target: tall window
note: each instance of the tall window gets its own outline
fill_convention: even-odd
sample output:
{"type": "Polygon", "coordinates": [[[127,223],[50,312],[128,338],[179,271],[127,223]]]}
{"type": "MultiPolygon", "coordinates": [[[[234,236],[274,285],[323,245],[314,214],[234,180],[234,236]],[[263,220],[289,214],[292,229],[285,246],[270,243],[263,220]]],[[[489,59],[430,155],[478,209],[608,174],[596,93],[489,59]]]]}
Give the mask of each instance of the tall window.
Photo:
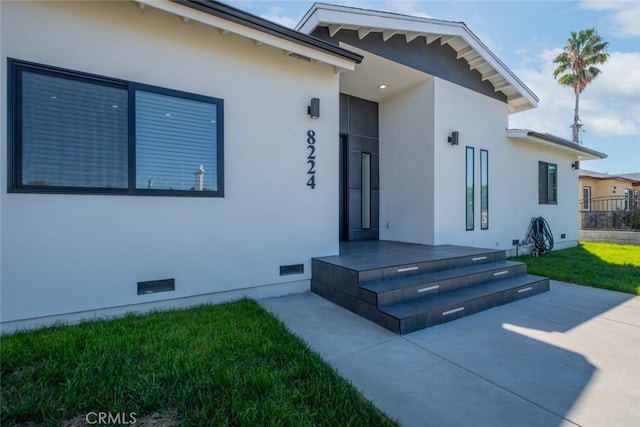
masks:
{"type": "Polygon", "coordinates": [[[11,150],[12,155],[9,190],[13,192],[174,195],[203,196],[223,196],[223,127],[223,101],[219,99],[60,69],[13,60],[9,60],[12,115],[10,122],[11,150]]]}
{"type": "Polygon", "coordinates": [[[361,153],[361,229],[371,229],[371,153],[361,153]]]}
{"type": "Polygon", "coordinates": [[[589,186],[583,186],[583,200],[582,209],[585,211],[590,211],[591,209],[591,187],[589,186]]]}
{"type": "Polygon", "coordinates": [[[466,147],[466,230],[474,230],[474,191],[475,193],[474,184],[474,147],[466,147]]]}
{"type": "Polygon", "coordinates": [[[481,190],[480,210],[481,218],[481,229],[489,229],[489,197],[488,174],[488,151],[481,148],[480,153],[480,170],[481,190]]]}
{"type": "Polygon", "coordinates": [[[539,178],[538,182],[539,192],[539,204],[557,204],[557,165],[550,163],[539,161],[539,178]]]}

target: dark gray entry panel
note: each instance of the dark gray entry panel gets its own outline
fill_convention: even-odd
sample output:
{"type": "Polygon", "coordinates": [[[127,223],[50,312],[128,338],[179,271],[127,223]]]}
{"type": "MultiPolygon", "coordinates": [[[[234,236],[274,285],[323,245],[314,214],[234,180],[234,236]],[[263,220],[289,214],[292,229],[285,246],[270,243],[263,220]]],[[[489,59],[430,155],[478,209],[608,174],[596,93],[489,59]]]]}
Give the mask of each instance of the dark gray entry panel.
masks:
{"type": "Polygon", "coordinates": [[[340,140],[341,148],[340,199],[340,239],[345,241],[377,240],[379,236],[379,149],[378,104],[374,102],[347,95],[340,94],[340,140]]]}

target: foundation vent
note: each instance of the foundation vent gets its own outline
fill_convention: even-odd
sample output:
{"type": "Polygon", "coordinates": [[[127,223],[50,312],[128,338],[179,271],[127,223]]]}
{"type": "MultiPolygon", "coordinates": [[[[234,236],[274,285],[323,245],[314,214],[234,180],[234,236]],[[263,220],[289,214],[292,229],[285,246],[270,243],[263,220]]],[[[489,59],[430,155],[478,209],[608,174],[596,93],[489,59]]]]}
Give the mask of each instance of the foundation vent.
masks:
{"type": "Polygon", "coordinates": [[[293,265],[284,265],[280,266],[280,276],[292,275],[299,274],[303,274],[304,272],[304,265],[302,264],[297,264],[293,265]]]}
{"type": "Polygon", "coordinates": [[[137,295],[143,295],[161,292],[174,291],[175,289],[175,278],[170,278],[167,279],[139,282],[137,284],[137,295]]]}

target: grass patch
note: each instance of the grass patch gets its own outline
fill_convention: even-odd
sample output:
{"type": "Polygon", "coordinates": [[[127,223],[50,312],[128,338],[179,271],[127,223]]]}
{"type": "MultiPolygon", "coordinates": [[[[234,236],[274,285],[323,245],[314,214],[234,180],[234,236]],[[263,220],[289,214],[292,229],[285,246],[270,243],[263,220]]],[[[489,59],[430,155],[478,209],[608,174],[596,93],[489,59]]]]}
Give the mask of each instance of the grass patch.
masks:
{"type": "Polygon", "coordinates": [[[540,257],[522,256],[516,260],[526,262],[529,273],[548,277],[553,279],[633,294],[640,295],[640,246],[590,242],[580,242],[577,247],[551,252],[548,256],[540,257]]]}
{"type": "Polygon", "coordinates": [[[135,413],[138,419],[156,413],[172,413],[184,426],[278,426],[282,425],[297,426],[340,425],[385,426],[397,425],[366,400],[315,353],[254,301],[244,299],[234,303],[212,306],[202,306],[187,310],[127,316],[119,319],[15,333],[1,337],[1,417],[3,425],[38,425],[61,426],[66,421],[92,412],[135,413]]]}

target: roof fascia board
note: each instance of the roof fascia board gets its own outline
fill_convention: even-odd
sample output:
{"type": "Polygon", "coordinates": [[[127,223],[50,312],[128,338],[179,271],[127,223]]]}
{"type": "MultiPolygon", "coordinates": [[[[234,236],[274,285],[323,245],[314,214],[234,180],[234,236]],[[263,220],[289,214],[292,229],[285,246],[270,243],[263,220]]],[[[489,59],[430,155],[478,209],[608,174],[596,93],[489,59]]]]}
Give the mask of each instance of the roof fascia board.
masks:
{"type": "MultiPolygon", "coordinates": [[[[374,28],[384,30],[399,30],[400,32],[437,34],[441,36],[455,36],[460,37],[470,46],[522,96],[532,108],[537,107],[539,99],[483,42],[462,22],[445,21],[362,9],[316,3],[301,20],[296,29],[306,33],[310,33],[319,26],[328,25],[340,25],[353,29],[359,27],[374,28]]],[[[527,110],[521,106],[520,108],[514,107],[514,112],[527,110]]]]}
{"type": "Polygon", "coordinates": [[[606,154],[580,146],[570,141],[557,137],[553,135],[545,134],[526,129],[507,129],[506,134],[508,138],[521,139],[531,142],[538,143],[569,151],[578,156],[579,160],[586,160],[603,159],[608,157],[606,154]]]}
{"type": "Polygon", "coordinates": [[[307,57],[316,62],[321,62],[334,66],[338,70],[355,70],[355,64],[361,62],[361,56],[302,33],[278,25],[222,4],[207,1],[173,0],[134,0],[138,3],[173,14],[188,20],[198,22],[219,29],[224,32],[236,34],[253,40],[257,43],[271,46],[282,50],[288,53],[293,53],[307,57]],[[265,24],[262,29],[259,24],[265,24]]]}
{"type": "Polygon", "coordinates": [[[640,186],[640,180],[638,180],[628,177],[623,174],[616,175],[616,174],[611,175],[602,173],[584,170],[579,171],[579,178],[587,178],[597,180],[614,180],[618,181],[631,182],[633,186],[640,186]]]}
{"type": "Polygon", "coordinates": [[[360,27],[369,27],[390,30],[397,30],[409,32],[430,33],[445,35],[462,36],[466,33],[460,29],[466,28],[465,23],[422,18],[409,16],[334,5],[320,4],[315,4],[296,27],[300,31],[307,33],[313,31],[318,25],[340,25],[360,27]]]}

